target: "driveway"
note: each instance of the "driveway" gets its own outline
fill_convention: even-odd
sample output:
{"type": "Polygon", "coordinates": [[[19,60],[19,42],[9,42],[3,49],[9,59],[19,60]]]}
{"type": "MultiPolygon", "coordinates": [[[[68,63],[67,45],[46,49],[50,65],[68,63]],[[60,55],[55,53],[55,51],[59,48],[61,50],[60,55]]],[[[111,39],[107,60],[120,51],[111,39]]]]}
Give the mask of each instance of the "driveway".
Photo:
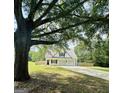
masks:
{"type": "Polygon", "coordinates": [[[89,67],[73,66],[59,66],[61,67],[72,71],[80,73],[89,75],[95,77],[107,80],[109,80],[109,72],[101,71],[93,69],[92,69],[89,67]]]}

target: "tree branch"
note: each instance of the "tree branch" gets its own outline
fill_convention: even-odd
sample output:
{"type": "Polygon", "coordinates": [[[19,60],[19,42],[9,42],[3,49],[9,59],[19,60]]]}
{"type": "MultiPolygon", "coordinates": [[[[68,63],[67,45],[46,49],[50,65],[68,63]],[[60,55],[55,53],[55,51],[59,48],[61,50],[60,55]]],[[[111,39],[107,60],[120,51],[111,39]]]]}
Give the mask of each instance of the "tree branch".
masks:
{"type": "Polygon", "coordinates": [[[39,0],[39,2],[35,5],[37,6],[32,6],[30,10],[30,12],[28,16],[28,18],[33,20],[35,13],[41,4],[42,4],[43,0],[39,0]]]}
{"type": "Polygon", "coordinates": [[[47,15],[54,6],[58,1],[59,0],[53,0],[49,5],[45,12],[36,20],[36,23],[40,21],[43,17],[47,15]]]}
{"type": "Polygon", "coordinates": [[[36,40],[31,40],[31,46],[34,45],[42,44],[49,45],[56,44],[60,42],[58,41],[48,41],[36,40]]]}
{"type": "Polygon", "coordinates": [[[50,32],[48,32],[43,34],[35,35],[35,36],[32,36],[32,38],[38,38],[42,36],[46,36],[51,34],[55,34],[55,33],[62,33],[65,30],[69,29],[69,28],[72,28],[81,25],[81,24],[84,24],[89,22],[89,23],[95,23],[95,24],[99,24],[99,22],[102,22],[102,23],[108,23],[109,21],[108,17],[106,16],[105,17],[86,17],[88,19],[84,21],[81,22],[79,22],[73,25],[70,25],[66,27],[61,28],[57,29],[50,32]],[[98,22],[98,23],[97,23],[98,22]]]}
{"type": "Polygon", "coordinates": [[[23,17],[21,7],[22,9],[22,0],[14,0],[14,12],[17,23],[19,26],[21,24],[23,19],[25,19],[23,17]]]}
{"type": "Polygon", "coordinates": [[[59,19],[66,16],[76,9],[81,5],[85,3],[85,2],[89,0],[85,0],[81,2],[77,4],[77,5],[70,9],[66,11],[62,12],[58,15],[56,17],[48,18],[47,18],[43,20],[39,19],[34,22],[34,28],[46,23],[59,19]]]}
{"type": "Polygon", "coordinates": [[[46,29],[47,28],[44,28],[40,29],[35,29],[35,31],[32,31],[32,34],[37,34],[46,29]]]}
{"type": "Polygon", "coordinates": [[[71,28],[81,25],[81,24],[89,22],[89,20],[85,20],[87,21],[80,22],[73,25],[69,25],[69,26],[58,29],[54,30],[50,32],[45,33],[43,34],[32,36],[32,38],[38,38],[39,37],[48,35],[58,33],[63,32],[63,31],[68,29],[71,28]]]}

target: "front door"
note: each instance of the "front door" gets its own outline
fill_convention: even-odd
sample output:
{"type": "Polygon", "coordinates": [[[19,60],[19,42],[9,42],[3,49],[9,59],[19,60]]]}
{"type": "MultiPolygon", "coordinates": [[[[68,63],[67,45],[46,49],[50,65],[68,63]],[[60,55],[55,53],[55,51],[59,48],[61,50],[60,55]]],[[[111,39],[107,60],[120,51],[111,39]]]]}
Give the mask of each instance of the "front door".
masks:
{"type": "Polygon", "coordinates": [[[47,65],[49,65],[49,60],[47,60],[47,65]]]}

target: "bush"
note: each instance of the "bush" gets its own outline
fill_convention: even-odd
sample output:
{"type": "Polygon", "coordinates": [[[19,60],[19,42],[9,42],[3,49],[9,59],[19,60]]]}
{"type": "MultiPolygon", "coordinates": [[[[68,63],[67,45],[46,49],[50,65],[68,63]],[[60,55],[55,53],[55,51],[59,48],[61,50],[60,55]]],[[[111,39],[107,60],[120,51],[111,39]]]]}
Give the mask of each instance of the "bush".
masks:
{"type": "Polygon", "coordinates": [[[99,57],[101,56],[97,57],[96,58],[94,65],[95,66],[108,67],[109,67],[109,61],[108,57],[99,57]]]}
{"type": "Polygon", "coordinates": [[[38,52],[30,51],[29,54],[31,60],[29,61],[37,62],[35,61],[40,61],[41,59],[41,57],[38,52]]]}

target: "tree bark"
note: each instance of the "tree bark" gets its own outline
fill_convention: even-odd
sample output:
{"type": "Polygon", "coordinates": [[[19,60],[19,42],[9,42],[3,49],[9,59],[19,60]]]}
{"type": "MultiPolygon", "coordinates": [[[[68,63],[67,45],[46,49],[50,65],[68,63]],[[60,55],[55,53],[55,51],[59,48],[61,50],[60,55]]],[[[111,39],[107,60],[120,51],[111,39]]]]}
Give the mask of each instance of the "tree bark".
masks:
{"type": "Polygon", "coordinates": [[[19,30],[19,28],[15,33],[14,44],[15,42],[14,46],[15,44],[15,56],[14,71],[14,81],[25,81],[30,79],[30,77],[28,71],[28,53],[30,49],[30,42],[31,40],[30,31],[27,30],[26,27],[22,27],[24,28],[19,30]],[[20,31],[21,30],[23,31],[20,31]]]}

